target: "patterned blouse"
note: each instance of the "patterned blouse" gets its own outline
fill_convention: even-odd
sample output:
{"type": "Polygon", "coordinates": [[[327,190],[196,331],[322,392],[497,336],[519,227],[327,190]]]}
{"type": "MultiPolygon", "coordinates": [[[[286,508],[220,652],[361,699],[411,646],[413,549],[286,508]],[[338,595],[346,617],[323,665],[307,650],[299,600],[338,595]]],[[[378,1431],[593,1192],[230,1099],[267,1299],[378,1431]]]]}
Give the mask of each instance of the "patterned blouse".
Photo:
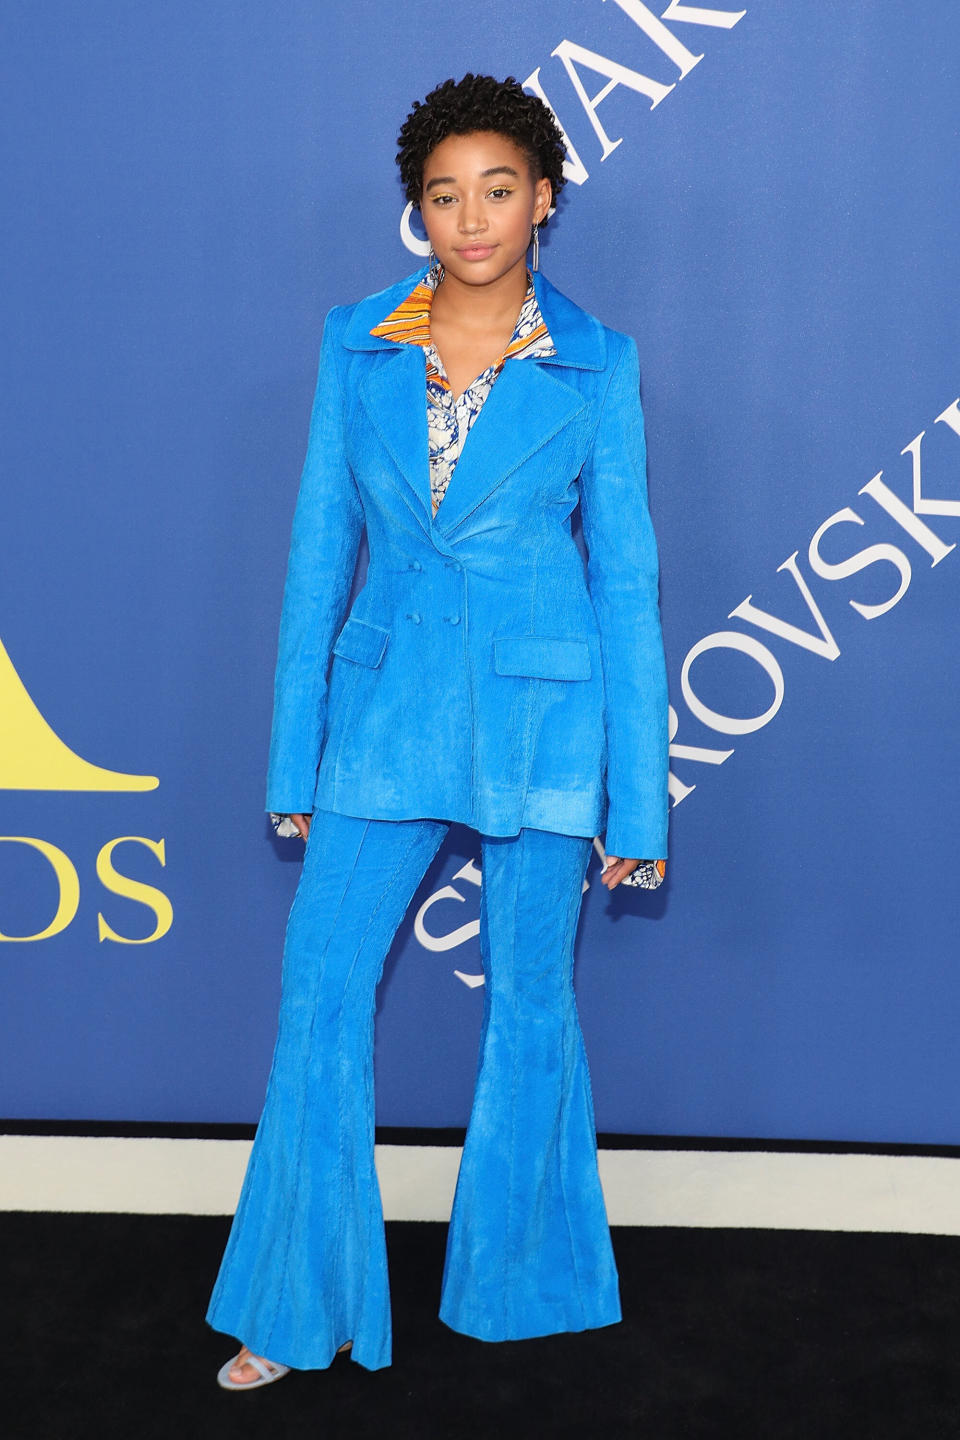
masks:
{"type": "MultiPolygon", "coordinates": [[[[420,346],[424,350],[426,371],[426,398],[432,507],[435,514],[447,490],[465,440],[506,361],[551,356],[557,353],[539,308],[529,270],[527,291],[511,338],[500,357],[475,378],[459,397],[455,398],[441,358],[430,338],[431,304],[436,287],[443,278],[442,267],[433,266],[405,299],[382,321],[370,330],[371,335],[420,346]]],[[[660,885],[666,872],[664,860],[644,860],[620,883],[652,889],[660,885]]],[[[277,835],[296,836],[299,832],[287,816],[270,815],[277,835]]]]}
{"type": "Polygon", "coordinates": [[[432,503],[434,515],[445,493],[465,440],[506,360],[550,356],[557,353],[541,315],[529,273],[527,290],[512,337],[501,356],[485,370],[455,399],[441,359],[430,338],[431,303],[438,282],[438,269],[434,266],[403,302],[370,332],[375,336],[418,345],[424,349],[426,362],[426,388],[432,503]]]}

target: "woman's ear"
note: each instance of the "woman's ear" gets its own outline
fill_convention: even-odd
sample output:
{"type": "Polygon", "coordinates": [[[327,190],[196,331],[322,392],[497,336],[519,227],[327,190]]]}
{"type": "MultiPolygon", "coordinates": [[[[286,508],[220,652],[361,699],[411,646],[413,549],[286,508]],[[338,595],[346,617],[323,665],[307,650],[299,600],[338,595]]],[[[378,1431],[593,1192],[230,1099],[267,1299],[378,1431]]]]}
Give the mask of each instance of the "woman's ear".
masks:
{"type": "Polygon", "coordinates": [[[541,223],[548,214],[552,201],[552,185],[548,178],[544,177],[537,181],[535,188],[535,196],[534,219],[535,223],[541,223]]]}

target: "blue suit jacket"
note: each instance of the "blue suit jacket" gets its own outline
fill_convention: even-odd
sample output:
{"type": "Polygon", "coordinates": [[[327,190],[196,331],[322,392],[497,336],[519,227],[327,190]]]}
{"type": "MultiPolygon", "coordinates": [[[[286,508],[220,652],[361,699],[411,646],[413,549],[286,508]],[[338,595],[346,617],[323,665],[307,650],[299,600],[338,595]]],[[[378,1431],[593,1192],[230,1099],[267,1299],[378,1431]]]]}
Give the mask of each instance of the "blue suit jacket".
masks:
{"type": "Polygon", "coordinates": [[[484,834],[513,835],[523,826],[604,838],[609,853],[636,858],[667,856],[667,689],[658,605],[658,554],[647,503],[645,442],[636,343],[577,307],[537,271],[536,296],[557,352],[552,358],[507,360],[471,429],[436,517],[431,505],[423,350],[369,334],[426,273],[423,268],[380,293],[330,311],[325,322],[307,452],[296,506],[281,617],[266,809],[287,814],[322,808],[378,819],[440,818],[468,824],[484,834]],[[364,527],[370,552],[366,582],[344,616],[364,527]],[[571,536],[571,513],[579,501],[588,565],[571,536]]]}

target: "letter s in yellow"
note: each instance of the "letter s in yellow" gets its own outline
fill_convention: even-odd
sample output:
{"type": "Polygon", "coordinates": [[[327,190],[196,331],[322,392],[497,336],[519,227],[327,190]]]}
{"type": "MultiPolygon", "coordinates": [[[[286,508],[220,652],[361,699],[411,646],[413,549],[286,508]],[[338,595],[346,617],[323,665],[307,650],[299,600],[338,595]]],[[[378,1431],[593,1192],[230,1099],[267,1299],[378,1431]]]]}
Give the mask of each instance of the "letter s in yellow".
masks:
{"type": "Polygon", "coordinates": [[[119,874],[113,867],[113,851],[120,843],[136,843],[146,846],[165,865],[164,840],[154,841],[144,837],[127,836],[116,838],[106,843],[97,854],[96,873],[104,887],[110,892],[145,905],[155,913],[157,921],[153,933],[139,940],[120,935],[111,928],[102,914],[98,912],[98,938],[126,944],[141,944],[152,943],[165,935],[172,925],[173,909],[169,898],[159,889],[119,874]]]}

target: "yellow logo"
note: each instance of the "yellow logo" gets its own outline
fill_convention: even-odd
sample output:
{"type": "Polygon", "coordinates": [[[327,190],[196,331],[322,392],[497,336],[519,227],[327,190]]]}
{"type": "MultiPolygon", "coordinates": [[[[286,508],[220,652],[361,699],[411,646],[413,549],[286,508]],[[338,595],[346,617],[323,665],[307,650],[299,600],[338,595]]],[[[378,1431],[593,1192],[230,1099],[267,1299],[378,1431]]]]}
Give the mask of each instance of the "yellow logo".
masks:
{"type": "Polygon", "coordinates": [[[84,760],[66,745],[47,722],[29,695],[4,646],[0,640],[0,789],[78,791],[145,791],[155,789],[160,782],[157,777],[113,771],[84,760]]]}
{"type": "MultiPolygon", "coordinates": [[[[0,640],[0,789],[59,791],[149,791],[159,786],[157,777],[113,771],[87,761],[71,750],[49,725],[28,692],[0,640]]],[[[164,867],[166,862],[164,842],[137,836],[120,836],[101,846],[96,859],[96,876],[106,891],[133,900],[153,911],[156,925],[149,935],[136,939],[124,936],[112,928],[101,912],[97,911],[98,939],[121,944],[150,944],[163,937],[173,924],[173,909],[167,896],[155,887],[123,875],[114,867],[113,852],[118,845],[134,843],[146,847],[164,867]]],[[[37,837],[0,835],[0,842],[19,844],[40,853],[54,871],[59,891],[55,913],[45,926],[28,935],[9,935],[0,931],[0,942],[15,943],[42,941],[61,933],[75,920],[80,904],[80,879],[72,860],[59,846],[37,837]]]]}

